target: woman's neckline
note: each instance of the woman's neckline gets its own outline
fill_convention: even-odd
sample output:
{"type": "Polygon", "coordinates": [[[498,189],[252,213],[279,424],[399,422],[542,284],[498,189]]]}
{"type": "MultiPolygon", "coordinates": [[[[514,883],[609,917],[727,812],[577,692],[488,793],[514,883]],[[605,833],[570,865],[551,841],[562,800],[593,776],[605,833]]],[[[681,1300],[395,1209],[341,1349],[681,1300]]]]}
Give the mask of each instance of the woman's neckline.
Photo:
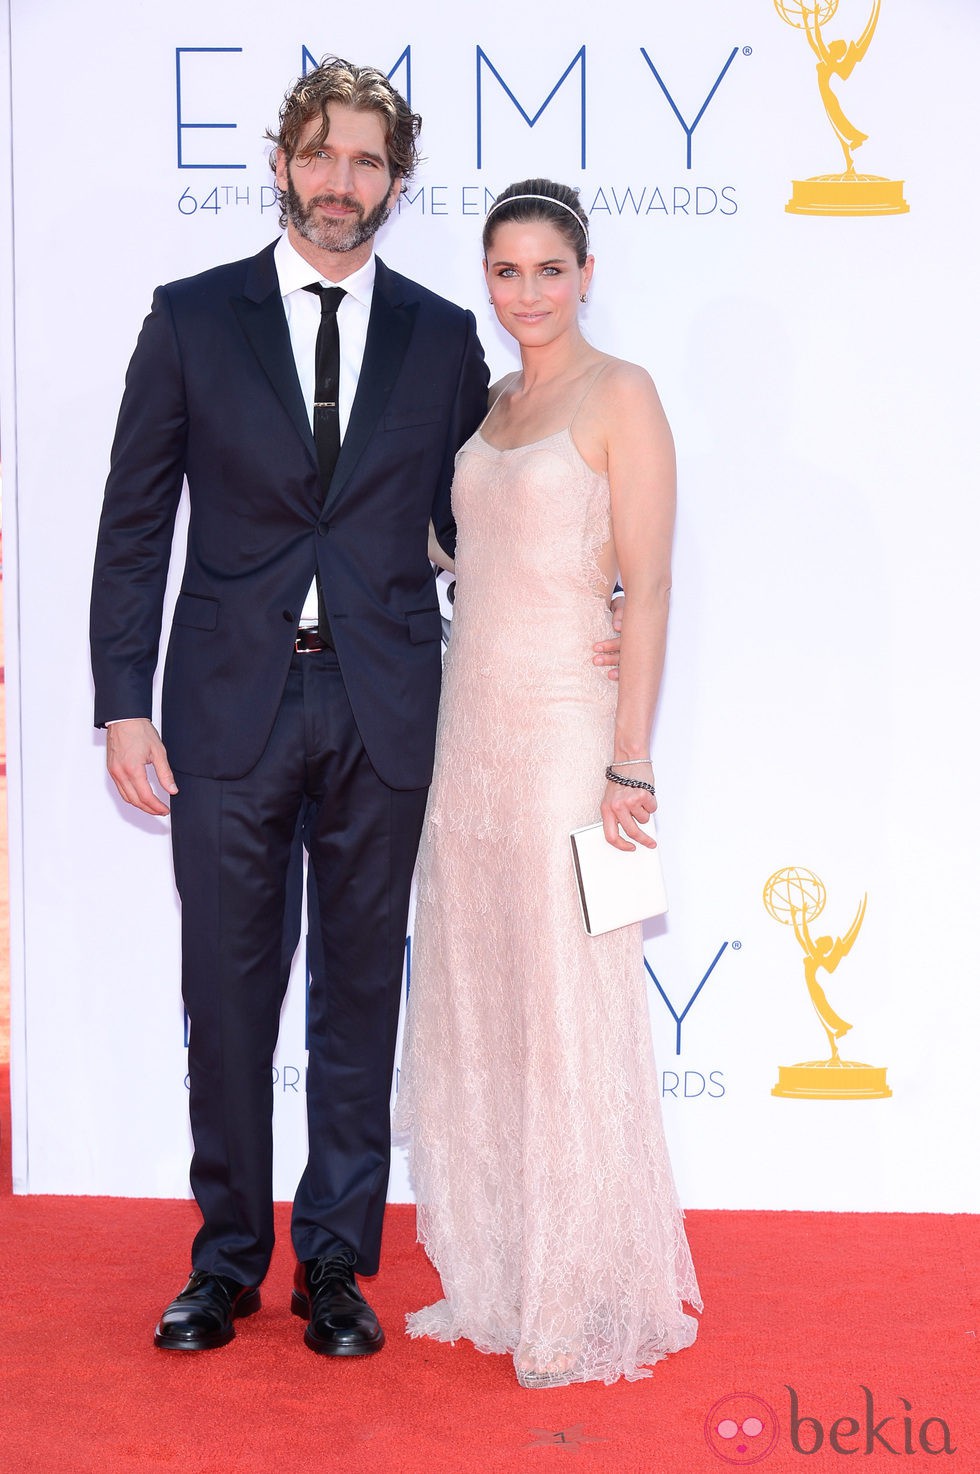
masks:
{"type": "MultiPolygon", "coordinates": [[[[504,447],[492,444],[484,434],[484,428],[503,396],[503,391],[495,400],[488,410],[476,432],[485,446],[498,454],[508,454],[537,447],[566,434],[575,452],[590,471],[593,470],[582,454],[571,433],[571,426],[583,404],[588,397],[595,383],[612,361],[604,357],[589,377],[584,391],[580,396],[564,426],[551,433],[514,446],[504,447]]],[[[507,377],[511,382],[521,374],[519,370],[507,377]]],[[[592,472],[597,475],[606,474],[601,472],[592,472]]]]}
{"type": "Polygon", "coordinates": [[[502,454],[506,454],[521,450],[532,448],[545,442],[554,439],[563,434],[570,434],[570,426],[564,426],[549,434],[528,442],[524,442],[515,446],[505,447],[499,446],[488,440],[484,433],[481,425],[476,432],[487,447],[502,454]]]}
{"type": "Polygon", "coordinates": [[[481,426],[475,433],[485,447],[498,455],[508,455],[533,449],[565,435],[576,456],[583,466],[591,475],[606,478],[608,473],[604,471],[597,471],[586,461],[572,435],[570,426],[565,426],[549,434],[513,447],[504,447],[496,446],[486,438],[481,426]]]}

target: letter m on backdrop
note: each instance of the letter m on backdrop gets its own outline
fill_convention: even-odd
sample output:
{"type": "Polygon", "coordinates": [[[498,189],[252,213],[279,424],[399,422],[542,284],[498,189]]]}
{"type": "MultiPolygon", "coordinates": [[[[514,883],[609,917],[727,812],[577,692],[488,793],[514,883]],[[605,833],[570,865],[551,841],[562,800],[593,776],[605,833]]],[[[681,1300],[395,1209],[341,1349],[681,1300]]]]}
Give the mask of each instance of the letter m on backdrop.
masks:
{"type": "MultiPolygon", "coordinates": [[[[392,67],[386,74],[389,81],[393,80],[398,69],[404,64],[404,80],[397,84],[410,108],[412,103],[412,66],[411,45],[408,44],[392,67]]],[[[304,78],[318,67],[320,62],[305,44],[302,49],[302,74],[304,78]]]]}
{"type": "Polygon", "coordinates": [[[484,67],[492,74],[529,127],[533,128],[575,68],[580,68],[580,167],[586,168],[586,49],[584,44],[573,58],[534,115],[529,114],[481,47],[476,47],[477,169],[483,168],[483,103],[482,92],[484,67]]]}

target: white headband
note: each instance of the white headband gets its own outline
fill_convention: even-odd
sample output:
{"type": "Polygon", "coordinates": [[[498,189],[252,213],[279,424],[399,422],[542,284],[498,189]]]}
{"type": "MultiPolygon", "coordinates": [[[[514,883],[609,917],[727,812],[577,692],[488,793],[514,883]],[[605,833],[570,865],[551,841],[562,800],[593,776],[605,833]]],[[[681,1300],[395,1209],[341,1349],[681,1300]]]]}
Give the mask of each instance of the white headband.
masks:
{"type": "Polygon", "coordinates": [[[578,214],[572,207],[560,200],[538,194],[517,194],[496,201],[487,212],[485,219],[487,222],[493,213],[499,208],[520,200],[538,200],[564,209],[572,216],[583,231],[587,247],[589,242],[588,230],[586,225],[578,214]]]}

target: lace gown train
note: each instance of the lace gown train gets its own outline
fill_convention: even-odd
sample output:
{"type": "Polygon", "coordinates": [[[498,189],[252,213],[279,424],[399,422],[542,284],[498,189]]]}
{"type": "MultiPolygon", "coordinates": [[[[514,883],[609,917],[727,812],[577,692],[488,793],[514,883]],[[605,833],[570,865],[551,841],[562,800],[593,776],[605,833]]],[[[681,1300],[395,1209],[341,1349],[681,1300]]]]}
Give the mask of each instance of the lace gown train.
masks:
{"type": "Polygon", "coordinates": [[[639,926],[591,939],[583,931],[569,853],[568,831],[597,818],[603,771],[611,752],[617,686],[591,661],[591,644],[611,633],[599,555],[610,536],[609,481],[586,466],[568,428],[525,447],[497,450],[477,432],[459,454],[453,496],[459,531],[457,600],[445,673],[435,773],[419,861],[412,978],[395,1128],[409,1144],[421,1239],[441,1277],[445,1299],[408,1317],[411,1335],[470,1339],[481,1351],[513,1353],[519,1378],[537,1369],[566,1382],[646,1377],[650,1363],[693,1342],[697,1323],[680,1302],[701,1306],[664,1140],[643,977],[639,926]]]}

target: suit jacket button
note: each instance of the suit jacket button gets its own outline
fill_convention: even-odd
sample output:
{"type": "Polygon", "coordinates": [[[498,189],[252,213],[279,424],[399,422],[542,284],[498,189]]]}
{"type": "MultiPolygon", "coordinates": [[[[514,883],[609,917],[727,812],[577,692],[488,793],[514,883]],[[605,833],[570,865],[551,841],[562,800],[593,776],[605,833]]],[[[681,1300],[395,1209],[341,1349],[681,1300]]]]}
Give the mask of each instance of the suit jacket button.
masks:
{"type": "Polygon", "coordinates": [[[330,523],[321,523],[317,525],[317,533],[322,536],[327,535],[330,529],[330,523]]]}
{"type": "Polygon", "coordinates": [[[282,616],[284,620],[290,623],[295,622],[295,615],[289,610],[287,609],[282,611],[282,616]]]}

